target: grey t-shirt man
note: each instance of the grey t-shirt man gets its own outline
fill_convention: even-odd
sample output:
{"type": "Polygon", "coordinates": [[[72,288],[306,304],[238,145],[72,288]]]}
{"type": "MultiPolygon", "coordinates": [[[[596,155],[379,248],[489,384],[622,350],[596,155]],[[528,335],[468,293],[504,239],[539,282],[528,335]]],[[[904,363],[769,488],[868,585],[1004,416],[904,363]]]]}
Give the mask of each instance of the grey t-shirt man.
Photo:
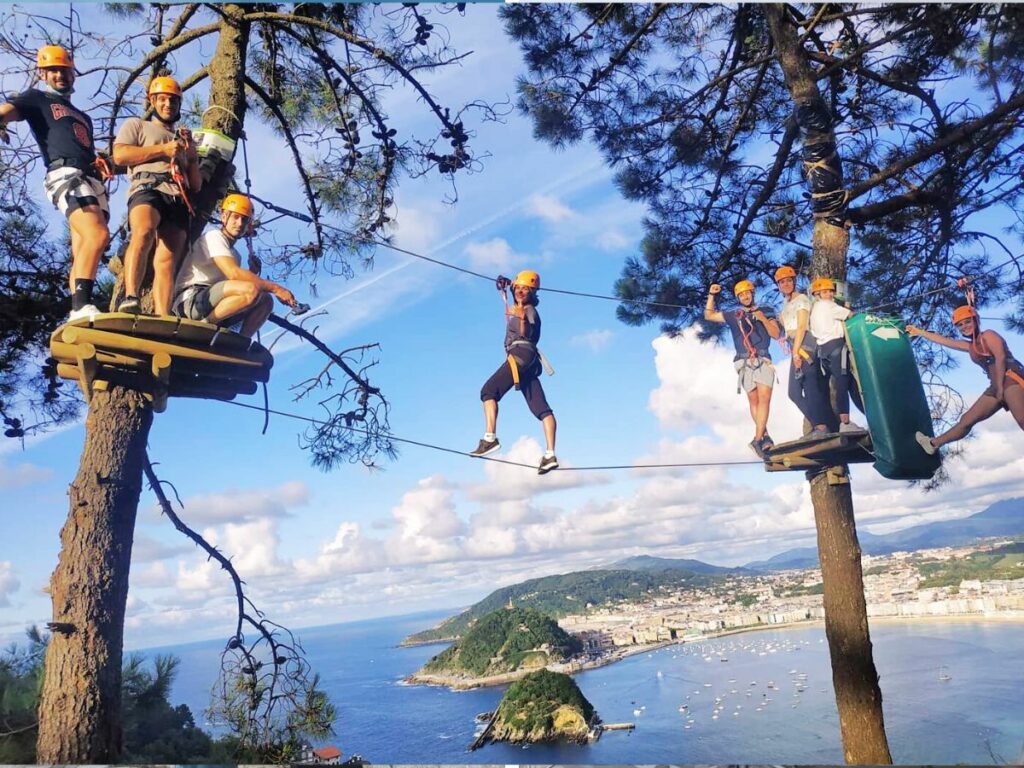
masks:
{"type": "MultiPolygon", "coordinates": [[[[132,146],[148,147],[167,143],[176,139],[176,134],[157,121],[153,120],[145,121],[139,118],[129,118],[119,130],[114,143],[132,146]]],[[[128,195],[129,200],[142,184],[150,183],[145,178],[137,179],[133,175],[144,172],[163,174],[169,173],[170,169],[169,160],[156,160],[128,168],[131,179],[128,195]]],[[[154,190],[173,196],[180,196],[180,191],[176,184],[169,181],[157,185],[154,190]]]]}

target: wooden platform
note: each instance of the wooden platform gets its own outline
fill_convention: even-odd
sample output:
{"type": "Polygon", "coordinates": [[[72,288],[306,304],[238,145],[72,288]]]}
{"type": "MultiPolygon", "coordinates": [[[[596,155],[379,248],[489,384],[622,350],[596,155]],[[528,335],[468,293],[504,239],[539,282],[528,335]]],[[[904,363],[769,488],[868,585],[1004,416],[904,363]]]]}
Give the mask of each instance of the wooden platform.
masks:
{"type": "Polygon", "coordinates": [[[62,325],[50,335],[50,353],[57,363],[58,376],[78,382],[87,401],[91,399],[93,391],[106,389],[113,385],[128,387],[142,392],[153,402],[154,411],[163,412],[168,396],[194,397],[229,400],[240,394],[253,394],[259,383],[268,381],[273,359],[268,350],[242,335],[205,323],[173,317],[160,317],[119,313],[102,313],[91,319],[85,318],[62,325]]]}
{"type": "Polygon", "coordinates": [[[770,472],[781,471],[799,471],[821,469],[842,464],[875,462],[870,434],[866,429],[854,432],[838,433],[826,433],[822,435],[777,444],[765,452],[765,469],[770,472]]]}

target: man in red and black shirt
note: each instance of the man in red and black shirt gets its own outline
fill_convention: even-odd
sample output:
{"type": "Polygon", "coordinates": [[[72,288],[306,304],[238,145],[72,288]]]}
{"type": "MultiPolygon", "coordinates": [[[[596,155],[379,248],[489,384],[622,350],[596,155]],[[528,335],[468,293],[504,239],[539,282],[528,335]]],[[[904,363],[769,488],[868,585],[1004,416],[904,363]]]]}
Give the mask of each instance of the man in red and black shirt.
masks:
{"type": "Polygon", "coordinates": [[[75,78],[72,57],[63,47],[48,44],[37,51],[40,86],[16,95],[0,107],[0,139],[8,143],[6,123],[24,120],[28,123],[47,168],[44,184],[46,194],[57,209],[67,217],[71,232],[72,266],[70,277],[72,311],[69,320],[90,317],[100,311],[93,305],[92,292],[99,261],[109,242],[109,208],[107,194],[96,167],[92,121],[87,115],[74,107],[69,100],[75,78]]]}

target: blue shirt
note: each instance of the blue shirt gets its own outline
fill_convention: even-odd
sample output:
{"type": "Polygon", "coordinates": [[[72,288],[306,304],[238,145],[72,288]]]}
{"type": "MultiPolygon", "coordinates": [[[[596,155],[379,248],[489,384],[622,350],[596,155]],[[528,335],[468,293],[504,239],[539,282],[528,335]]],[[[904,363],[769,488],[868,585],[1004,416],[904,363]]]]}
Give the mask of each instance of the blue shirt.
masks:
{"type": "Polygon", "coordinates": [[[741,306],[721,311],[730,330],[736,353],[734,360],[746,359],[751,356],[743,337],[746,335],[746,340],[755,351],[755,356],[771,359],[770,348],[771,336],[763,323],[752,316],[750,312],[760,309],[768,319],[774,319],[774,312],[769,308],[753,306],[748,309],[741,306]]]}

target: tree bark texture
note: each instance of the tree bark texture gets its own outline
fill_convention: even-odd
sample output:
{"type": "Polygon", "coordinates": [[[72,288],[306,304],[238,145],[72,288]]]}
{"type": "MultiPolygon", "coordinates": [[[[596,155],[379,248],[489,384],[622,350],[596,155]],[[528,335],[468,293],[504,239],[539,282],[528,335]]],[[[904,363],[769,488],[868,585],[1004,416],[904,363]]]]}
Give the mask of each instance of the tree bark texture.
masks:
{"type": "Polygon", "coordinates": [[[116,763],[121,749],[121,695],[123,634],[133,536],[141,485],[145,447],[152,422],[152,408],[140,393],[115,387],[112,392],[95,391],[86,421],[86,437],[78,474],[69,489],[70,506],[68,518],[61,532],[61,553],[50,583],[54,628],[45,659],[45,675],[40,704],[37,758],[39,763],[116,763]]]}
{"type": "MultiPolygon", "coordinates": [[[[247,59],[247,49],[251,25],[244,20],[244,9],[235,3],[221,6],[222,20],[215,52],[207,68],[210,81],[209,104],[203,118],[203,128],[217,130],[237,140],[243,135],[246,104],[244,83],[247,59]]],[[[203,173],[203,187],[193,198],[197,210],[208,214],[228,190],[236,165],[244,171],[243,153],[240,147],[236,152],[235,164],[221,163],[203,173]]],[[[192,223],[190,242],[200,235],[206,221],[205,216],[197,216],[192,223]]]]}
{"type": "MultiPolygon", "coordinates": [[[[881,692],[873,659],[866,608],[860,548],[856,533],[851,486],[846,467],[835,467],[810,479],[824,592],[823,599],[834,686],[846,762],[850,764],[888,764],[892,762],[884,726],[881,692]]],[[[776,54],[796,110],[815,219],[812,241],[812,266],[814,274],[845,280],[849,235],[845,225],[846,194],[842,182],[842,164],[836,148],[833,122],[797,34],[797,27],[787,17],[787,6],[774,4],[764,8],[776,54]]]]}

